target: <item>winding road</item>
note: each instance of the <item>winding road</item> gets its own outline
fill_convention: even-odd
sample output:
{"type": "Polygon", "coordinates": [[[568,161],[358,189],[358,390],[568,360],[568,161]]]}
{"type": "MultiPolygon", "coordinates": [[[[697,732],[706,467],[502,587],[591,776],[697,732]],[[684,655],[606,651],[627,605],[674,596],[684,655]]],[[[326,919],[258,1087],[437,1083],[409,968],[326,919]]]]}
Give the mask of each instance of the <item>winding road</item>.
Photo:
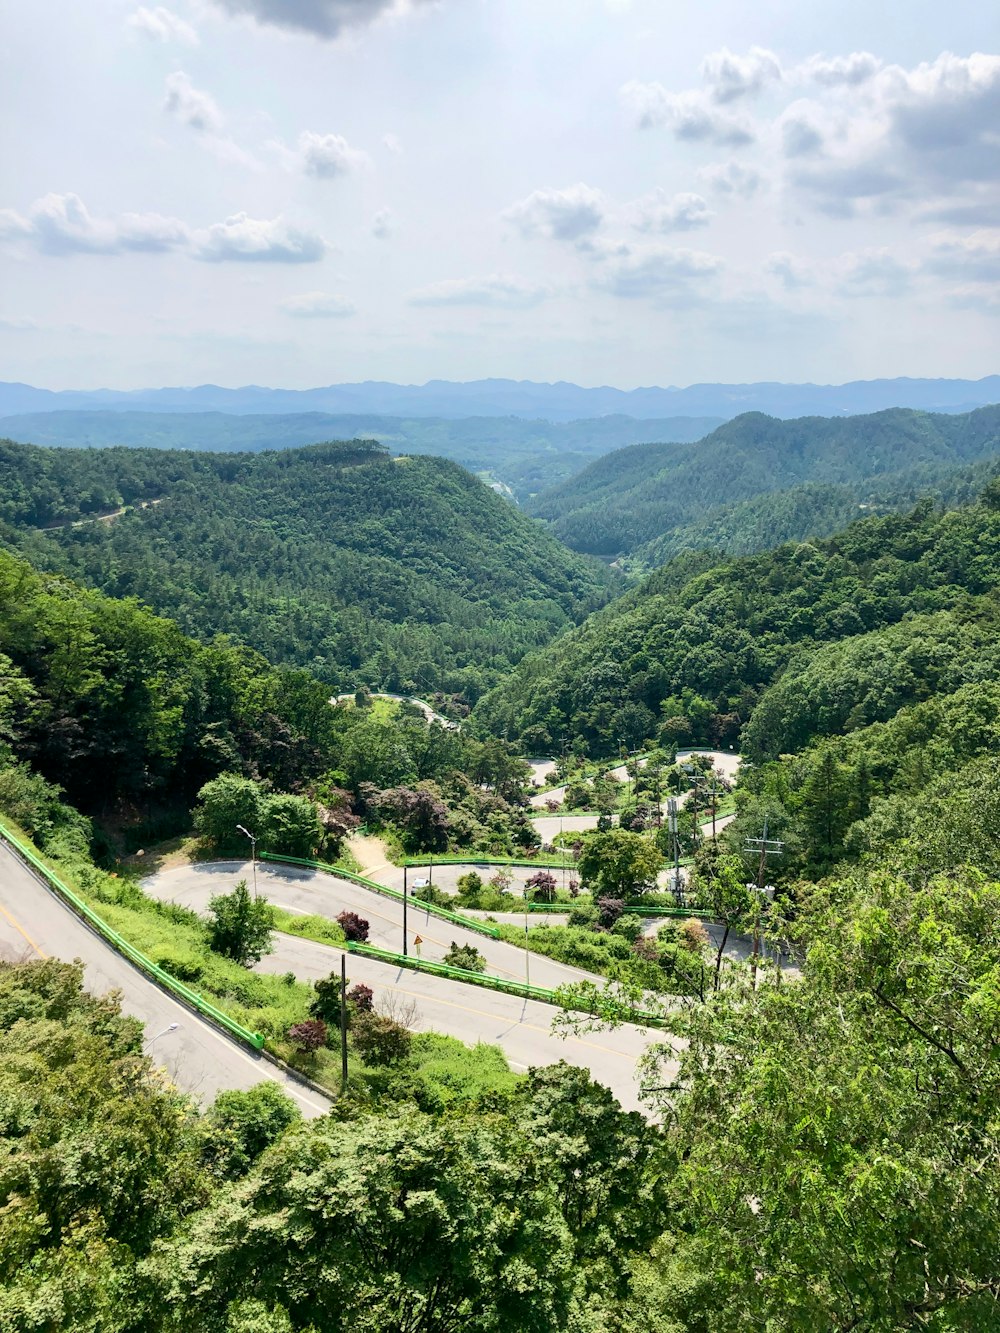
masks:
{"type": "Polygon", "coordinates": [[[86,925],[6,844],[0,843],[0,959],[10,962],[49,957],[83,961],[86,988],[96,994],[119,990],[123,1011],[141,1020],[145,1026],[145,1051],[178,1087],[208,1105],[224,1089],[247,1089],[267,1079],[279,1084],[308,1118],[325,1114],[331,1105],[327,1099],[260,1055],[234,1040],[159,987],[86,925]]]}
{"type": "MultiPolygon", "coordinates": [[[[550,1005],[411,970],[351,953],[347,955],[350,980],[371,986],[377,998],[415,1006],[414,1028],[451,1034],[471,1046],[478,1042],[499,1043],[516,1071],[564,1060],[587,1068],[595,1079],[611,1088],[625,1109],[642,1109],[636,1077],[638,1060],[650,1044],[660,1039],[658,1033],[629,1024],[607,1033],[561,1036],[551,1030],[557,1011],[550,1005]]],[[[257,864],[258,891],[276,906],[294,912],[317,913],[334,919],[342,910],[357,911],[371,923],[370,942],[399,952],[402,934],[402,904],[335,876],[292,867],[257,864]]],[[[584,979],[604,985],[604,979],[445,922],[410,904],[407,924],[411,952],[419,934],[422,958],[441,958],[452,941],[473,944],[486,959],[488,973],[516,980],[524,979],[526,956],[531,984],[552,987],[584,979]]],[[[149,878],[142,886],[149,895],[202,911],[213,894],[229,891],[241,879],[253,882],[250,862],[216,862],[175,868],[149,878]]],[[[302,980],[315,980],[339,969],[342,949],[276,931],[274,952],[262,959],[257,970],[278,973],[292,972],[302,980]]]]}

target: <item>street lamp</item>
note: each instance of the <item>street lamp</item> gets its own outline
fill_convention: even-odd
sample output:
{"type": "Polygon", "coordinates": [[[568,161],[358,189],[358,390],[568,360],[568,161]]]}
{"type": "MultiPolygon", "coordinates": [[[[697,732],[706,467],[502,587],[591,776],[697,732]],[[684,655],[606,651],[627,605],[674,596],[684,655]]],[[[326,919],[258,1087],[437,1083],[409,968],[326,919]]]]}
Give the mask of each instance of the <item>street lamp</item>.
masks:
{"type": "Polygon", "coordinates": [[[147,1046],[151,1045],[161,1037],[165,1036],[177,1030],[180,1025],[176,1022],[172,1022],[169,1026],[148,1040],[147,1046]]]}
{"type": "Polygon", "coordinates": [[[258,896],[256,874],[256,836],[253,834],[241,824],[237,824],[236,828],[250,840],[252,852],[252,870],[254,899],[257,900],[258,896]]]}

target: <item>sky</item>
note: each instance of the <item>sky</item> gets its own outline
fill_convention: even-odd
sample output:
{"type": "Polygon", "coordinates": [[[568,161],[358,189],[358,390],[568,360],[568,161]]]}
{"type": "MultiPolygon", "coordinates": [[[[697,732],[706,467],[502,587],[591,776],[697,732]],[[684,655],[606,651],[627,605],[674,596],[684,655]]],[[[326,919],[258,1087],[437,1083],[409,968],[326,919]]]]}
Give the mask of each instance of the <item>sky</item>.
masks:
{"type": "Polygon", "coordinates": [[[498,377],[632,386],[763,380],[833,382],[895,375],[977,377],[1000,371],[1000,9],[981,0],[700,0],[149,0],[37,0],[6,9],[0,66],[0,377],[55,389],[249,383],[295,388],[374,378],[406,383],[498,377]]]}

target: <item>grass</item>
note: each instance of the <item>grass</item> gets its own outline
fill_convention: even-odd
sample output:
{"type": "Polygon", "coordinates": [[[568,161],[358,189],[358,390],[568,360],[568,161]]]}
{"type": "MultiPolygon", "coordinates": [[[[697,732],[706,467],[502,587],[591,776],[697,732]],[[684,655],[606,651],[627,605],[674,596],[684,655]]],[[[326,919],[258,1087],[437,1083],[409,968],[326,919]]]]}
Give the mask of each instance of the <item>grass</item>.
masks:
{"type": "MultiPolygon", "coordinates": [[[[205,925],[193,910],[145,897],[134,877],[103,871],[81,857],[59,857],[39,850],[25,831],[7,819],[12,830],[114,930],[158,966],[203,995],[235,1021],[265,1036],[267,1049],[335,1095],[340,1089],[340,1051],[325,1048],[308,1057],[297,1053],[285,1035],[289,1027],[307,1017],[314,995],[313,984],[297,980],[292,974],[276,975],[249,970],[209,949],[205,925]]],[[[521,1079],[511,1071],[499,1046],[468,1047],[458,1040],[438,1033],[415,1034],[410,1060],[392,1070],[368,1068],[354,1056],[351,1061],[352,1082],[365,1099],[398,1101],[412,1098],[430,1110],[442,1110],[458,1102],[513,1090],[521,1079]]],[[[275,928],[337,946],[346,942],[339,924],[318,916],[297,916],[275,909],[275,928]]]]}

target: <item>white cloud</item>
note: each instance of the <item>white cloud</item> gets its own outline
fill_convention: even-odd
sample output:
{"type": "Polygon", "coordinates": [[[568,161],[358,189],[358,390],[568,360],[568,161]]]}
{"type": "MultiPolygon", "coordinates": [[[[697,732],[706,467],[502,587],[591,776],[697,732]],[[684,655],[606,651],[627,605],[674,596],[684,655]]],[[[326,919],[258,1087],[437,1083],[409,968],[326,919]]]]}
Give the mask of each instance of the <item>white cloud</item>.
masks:
{"type": "Polygon", "coordinates": [[[834,274],[840,294],[849,297],[895,297],[904,294],[910,287],[914,271],[913,266],[900,261],[895,255],[885,248],[870,248],[841,256],[834,266],[834,274]]]}
{"type": "Polygon", "coordinates": [[[152,8],[140,7],[127,18],[126,23],[132,28],[153,40],[165,43],[175,41],[192,46],[200,44],[196,30],[172,11],[162,6],[152,8]]]}
{"type": "Polygon", "coordinates": [[[822,152],[825,140],[822,132],[807,114],[787,112],[780,123],[782,135],[784,155],[789,158],[808,156],[822,152]]]}
{"type": "Polygon", "coordinates": [[[321,134],[306,130],[299,135],[296,158],[297,162],[303,172],[318,179],[333,179],[353,173],[365,167],[370,161],[367,154],[351,147],[343,136],[331,133],[321,134]]]}
{"type": "Polygon", "coordinates": [[[318,233],[295,227],[280,216],[270,220],[252,218],[242,212],[195,234],[194,258],[208,262],[310,263],[322,260],[330,248],[328,242],[318,233]]]}
{"type": "Polygon", "coordinates": [[[214,0],[218,6],[235,16],[247,15],[262,25],[274,26],[295,32],[307,33],[326,39],[336,39],[346,30],[367,25],[379,18],[394,14],[404,13],[420,5],[428,3],[428,0],[214,0]]]}
{"type": "Polygon", "coordinates": [[[664,191],[658,189],[636,202],[631,209],[633,227],[640,232],[669,232],[694,229],[707,225],[714,215],[703,197],[694,193],[680,193],[668,198],[664,191]]]}
{"type": "Polygon", "coordinates": [[[766,183],[761,172],[754,168],[746,166],[736,161],[729,161],[725,163],[713,164],[698,170],[698,176],[709,188],[721,195],[732,195],[747,198],[760,191],[766,183]]]}
{"type": "Polygon", "coordinates": [[[768,83],[782,81],[782,69],[778,58],[773,52],[754,45],[746,55],[738,55],[725,48],[706,57],[701,66],[701,72],[715,102],[724,104],[743,97],[758,94],[768,83]]]}
{"type": "Polygon", "coordinates": [[[617,296],[629,299],[675,297],[690,299],[698,294],[699,286],[715,278],[725,265],[718,256],[704,252],[677,248],[655,247],[609,262],[598,284],[617,296]]]}
{"type": "Polygon", "coordinates": [[[941,233],[932,238],[932,253],[925,264],[926,270],[938,275],[956,278],[966,282],[1000,283],[1000,231],[980,230],[970,234],[941,233]]]}
{"type": "Polygon", "coordinates": [[[779,279],[787,290],[795,290],[812,285],[814,280],[815,266],[807,263],[789,252],[782,251],[769,254],[764,266],[766,272],[779,279]]]}
{"type": "Polygon", "coordinates": [[[181,221],[156,214],[127,213],[114,220],[94,218],[77,195],[51,193],[36,201],[24,217],[11,209],[0,212],[0,234],[12,239],[25,239],[43,253],[56,256],[84,253],[109,255],[130,252],[162,252],[184,248],[190,241],[190,230],[181,221]]]}
{"type": "Polygon", "coordinates": [[[730,147],[743,146],[754,141],[756,134],[751,124],[744,119],[720,110],[713,105],[708,95],[700,91],[670,92],[659,82],[645,83],[631,81],[622,87],[620,94],[635,116],[638,128],[668,127],[679,141],[707,142],[730,147]]]}
{"type": "Polygon", "coordinates": [[[309,292],[288,298],[280,303],[281,308],[288,314],[297,318],[346,318],[354,315],[357,309],[354,303],[343,295],[320,292],[309,292]]]}
{"type": "Polygon", "coordinates": [[[0,210],[0,237],[26,241],[43,253],[60,257],[75,254],[118,255],[137,252],[154,253],[179,252],[210,262],[226,261],[304,263],[320,261],[331,247],[319,234],[295,227],[279,216],[272,220],[252,219],[244,212],[202,230],[194,230],[181,220],[152,213],[125,213],[113,218],[95,218],[76,194],[50,194],[36,201],[24,216],[13,210],[0,210]]]}
{"type": "Polygon", "coordinates": [[[224,116],[210,94],[195,87],[186,73],[177,70],[166,78],[163,110],[196,133],[200,146],[221,161],[255,170],[261,169],[258,161],[230,137],[220,133],[224,124],[224,116]]]}
{"type": "Polygon", "coordinates": [[[562,190],[549,188],[537,190],[505,211],[503,217],[517,225],[525,235],[541,235],[555,240],[578,241],[596,231],[604,220],[606,204],[601,192],[581,183],[562,190]]]}
{"type": "Polygon", "coordinates": [[[387,150],[395,155],[400,155],[403,151],[401,142],[397,135],[391,133],[387,133],[382,136],[381,142],[387,150]]]}
{"type": "Polygon", "coordinates": [[[394,217],[390,209],[382,208],[376,212],[372,220],[371,230],[373,235],[378,239],[387,239],[395,229],[394,217]]]}
{"type": "Polygon", "coordinates": [[[519,279],[505,275],[491,275],[486,277],[446,280],[430,285],[412,293],[408,299],[412,306],[480,306],[526,308],[538,304],[550,294],[548,289],[523,282],[519,279]]]}
{"type": "Polygon", "coordinates": [[[795,77],[800,81],[811,80],[827,87],[857,87],[871,80],[881,70],[882,62],[869,52],[855,52],[848,55],[828,59],[817,55],[804,62],[794,72],[795,77]]]}
{"type": "Polygon", "coordinates": [[[216,133],[221,129],[223,122],[222,114],[211,95],[194,87],[188,75],[180,70],[167,76],[165,86],[166,90],[163,106],[164,111],[199,133],[216,133]]]}
{"type": "MultiPolygon", "coordinates": [[[[844,59],[870,74],[858,84],[851,84],[845,72],[842,82],[850,88],[851,100],[839,104],[837,132],[823,134],[826,161],[792,169],[788,180],[819,209],[832,215],[850,217],[863,205],[885,212],[918,199],[926,212],[974,208],[982,214],[984,203],[1000,207],[997,185],[1000,166],[1000,55],[974,54],[965,58],[946,53],[911,70],[889,65],[872,72],[858,54],[844,59]]],[[[822,102],[802,102],[800,118],[819,135],[830,110],[822,102]]]]}

